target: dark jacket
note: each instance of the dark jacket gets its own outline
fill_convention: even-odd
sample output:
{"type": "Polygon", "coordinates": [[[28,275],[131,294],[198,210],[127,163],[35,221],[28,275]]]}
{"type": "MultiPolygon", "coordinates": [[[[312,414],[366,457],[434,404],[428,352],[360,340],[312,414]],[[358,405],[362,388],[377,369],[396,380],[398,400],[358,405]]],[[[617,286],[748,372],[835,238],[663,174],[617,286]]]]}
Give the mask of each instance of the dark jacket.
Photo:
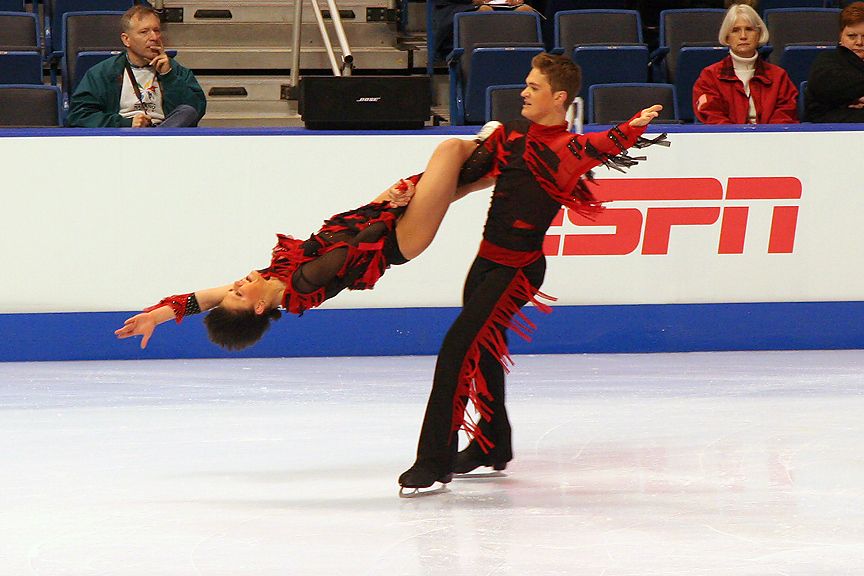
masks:
{"type": "MultiPolygon", "coordinates": [[[[718,62],[703,69],[693,88],[693,106],[696,117],[700,121],[707,124],[747,124],[749,108],[749,99],[745,93],[743,83],[736,75],[731,55],[718,62]]],[[[797,123],[797,89],[792,83],[784,69],[766,62],[760,58],[756,60],[754,77],[749,82],[750,92],[754,102],[758,124],[789,123],[797,123]]]]}
{"type": "Polygon", "coordinates": [[[819,54],[812,65],[806,91],[806,120],[812,122],[829,123],[834,122],[841,123],[864,122],[864,109],[856,109],[847,107],[864,95],[864,61],[847,48],[839,45],[836,50],[829,50],[819,54]]]}
{"type": "MultiPolygon", "coordinates": [[[[74,127],[131,127],[133,119],[122,117],[119,113],[121,91],[127,58],[124,52],[116,56],[109,58],[92,67],[84,76],[71,98],[68,125],[74,127]]],[[[199,120],[206,112],[206,99],[204,93],[191,71],[178,64],[175,60],[171,59],[171,72],[158,76],[162,98],[162,106],[166,117],[180,104],[190,105],[199,112],[199,120]]]]}

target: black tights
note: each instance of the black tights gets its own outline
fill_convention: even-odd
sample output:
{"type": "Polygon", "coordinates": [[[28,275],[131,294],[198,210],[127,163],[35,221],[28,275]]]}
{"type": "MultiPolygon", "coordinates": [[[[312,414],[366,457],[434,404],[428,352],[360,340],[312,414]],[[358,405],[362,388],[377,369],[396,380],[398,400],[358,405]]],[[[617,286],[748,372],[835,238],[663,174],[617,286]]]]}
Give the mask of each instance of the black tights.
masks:
{"type": "MultiPolygon", "coordinates": [[[[437,360],[432,390],[428,401],[418,447],[416,464],[440,475],[451,473],[458,446],[458,435],[452,431],[454,403],[458,385],[459,374],[468,351],[502,296],[506,292],[519,269],[502,266],[478,257],[474,262],[466,280],[463,296],[463,309],[445,336],[437,360]]],[[[480,367],[493,400],[489,401],[489,406],[493,411],[491,422],[481,421],[480,428],[486,438],[495,443],[490,455],[495,462],[506,462],[512,458],[511,429],[505,406],[505,381],[504,370],[497,358],[484,349],[481,354],[480,367]]],[[[532,285],[539,288],[545,275],[545,259],[541,258],[522,269],[532,285]]],[[[519,307],[523,307],[526,301],[519,301],[519,307]]]]}
{"type": "MultiPolygon", "coordinates": [[[[292,284],[297,291],[303,293],[311,293],[323,286],[327,286],[332,283],[343,266],[348,255],[348,247],[341,247],[329,251],[315,259],[300,266],[292,278],[292,284]]],[[[387,232],[387,224],[378,222],[352,236],[350,231],[320,234],[329,244],[344,242],[351,246],[356,246],[362,243],[375,243],[387,232]]]]}

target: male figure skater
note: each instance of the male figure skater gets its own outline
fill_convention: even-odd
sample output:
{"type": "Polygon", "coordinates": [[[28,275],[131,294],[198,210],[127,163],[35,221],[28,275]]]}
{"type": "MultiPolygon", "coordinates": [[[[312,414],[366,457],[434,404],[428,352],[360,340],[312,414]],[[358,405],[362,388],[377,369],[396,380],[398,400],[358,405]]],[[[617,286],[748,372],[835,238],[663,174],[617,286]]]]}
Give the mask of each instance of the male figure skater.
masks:
{"type": "Polygon", "coordinates": [[[546,312],[548,307],[538,301],[546,267],[542,249],[545,233],[562,206],[588,213],[601,209],[585,181],[590,169],[602,163],[621,169],[635,164],[637,160],[626,155],[627,148],[662,143],[662,137],[650,142],[639,137],[663,107],[657,104],[639,112],[631,120],[602,133],[575,135],[567,131],[565,111],[581,88],[581,70],[567,57],[541,54],[535,57],[523,91],[522,119],[498,127],[471,156],[461,170],[460,183],[470,182],[474,178],[496,179],[479,252],[467,276],[463,296],[463,308],[442,342],[419,440],[416,460],[413,466],[399,477],[400,495],[413,495],[423,488],[450,481],[453,473],[465,473],[485,465],[501,471],[512,458],[511,431],[504,403],[504,363],[509,360],[505,331],[511,327],[522,336],[534,327],[519,309],[529,300],[546,312]],[[458,430],[465,429],[472,441],[457,457],[458,430]],[[480,415],[478,423],[464,416],[469,401],[480,415]]]}

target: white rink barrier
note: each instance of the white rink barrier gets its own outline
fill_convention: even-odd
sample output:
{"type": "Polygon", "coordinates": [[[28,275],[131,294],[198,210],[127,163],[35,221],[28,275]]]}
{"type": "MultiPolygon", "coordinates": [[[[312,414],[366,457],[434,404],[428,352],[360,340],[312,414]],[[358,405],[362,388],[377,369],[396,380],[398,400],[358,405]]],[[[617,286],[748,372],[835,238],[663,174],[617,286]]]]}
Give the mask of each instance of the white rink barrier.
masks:
{"type": "MultiPolygon", "coordinates": [[[[157,302],[162,296],[225,283],[267,265],[277,231],[305,238],[329,215],[364,204],[399,178],[422,171],[435,145],[450,136],[438,134],[307,134],[298,130],[260,135],[207,131],[188,136],[131,136],[102,131],[89,137],[62,131],[57,135],[0,137],[0,154],[6,167],[2,196],[0,257],[6,281],[0,284],[0,318],[18,325],[47,313],[129,312],[157,302]]],[[[556,296],[560,307],[761,303],[860,303],[864,298],[864,276],[860,264],[864,202],[861,197],[860,131],[754,131],[670,133],[671,148],[654,147],[632,152],[649,158],[625,174],[597,168],[598,195],[613,200],[595,222],[582,219],[563,211],[547,235],[548,271],[543,291],[556,296]]],[[[453,205],[433,245],[414,262],[389,270],[374,291],[344,293],[324,306],[332,310],[442,308],[450,315],[459,302],[463,280],[479,243],[490,193],[483,190],[453,205]]]]}

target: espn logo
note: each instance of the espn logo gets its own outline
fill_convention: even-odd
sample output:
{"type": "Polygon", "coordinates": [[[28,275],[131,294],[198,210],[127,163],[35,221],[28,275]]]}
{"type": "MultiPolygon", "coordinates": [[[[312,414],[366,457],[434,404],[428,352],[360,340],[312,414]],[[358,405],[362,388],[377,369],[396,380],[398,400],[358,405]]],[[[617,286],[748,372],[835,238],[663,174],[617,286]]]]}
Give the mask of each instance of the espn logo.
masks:
{"type": "Polygon", "coordinates": [[[544,253],[548,256],[605,255],[625,255],[633,252],[641,245],[641,254],[668,254],[671,231],[676,226],[719,226],[717,254],[743,254],[750,206],[769,202],[773,206],[767,253],[793,253],[799,206],[802,190],[801,182],[796,177],[746,177],[728,179],[725,191],[721,182],[713,178],[598,179],[593,190],[598,199],[612,202],[592,220],[563,208],[551,226],[563,226],[566,211],[569,222],[580,227],[613,227],[616,231],[606,234],[556,234],[553,227],[545,238],[544,253]],[[699,206],[656,206],[660,201],[699,201],[699,206]],[[618,202],[651,202],[647,207],[616,207],[618,202]]]}

